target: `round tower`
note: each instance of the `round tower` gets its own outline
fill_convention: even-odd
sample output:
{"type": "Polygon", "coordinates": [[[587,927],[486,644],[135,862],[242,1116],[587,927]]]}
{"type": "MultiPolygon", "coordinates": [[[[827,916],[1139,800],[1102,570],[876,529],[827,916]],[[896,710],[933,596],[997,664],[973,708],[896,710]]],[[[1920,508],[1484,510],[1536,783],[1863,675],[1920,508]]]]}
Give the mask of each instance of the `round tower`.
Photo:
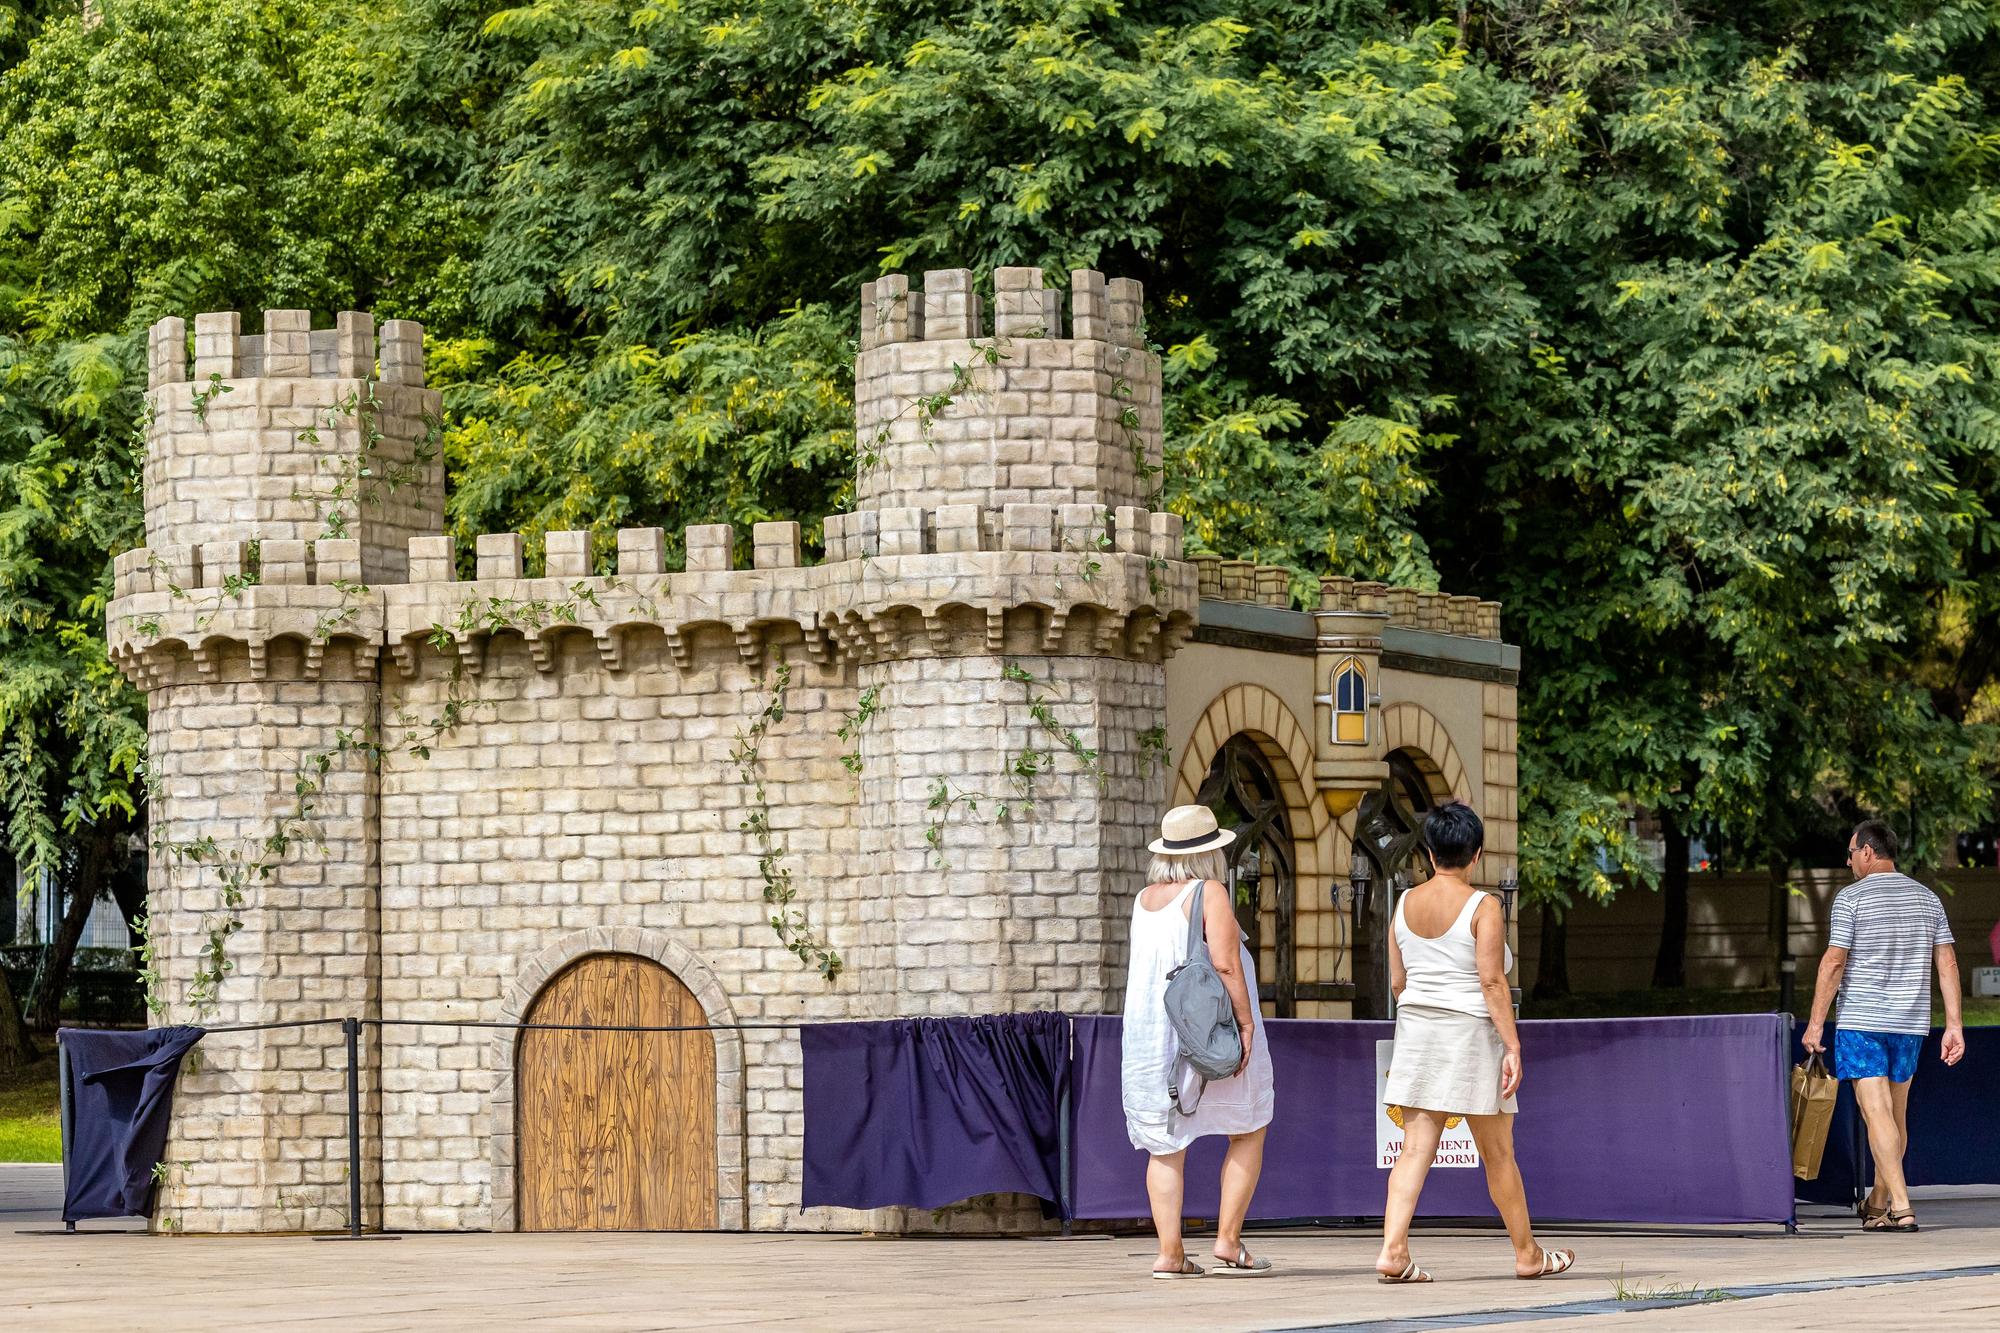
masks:
{"type": "Polygon", "coordinates": [[[1152,507],[1160,478],[1162,386],[1159,358],[1143,345],[1141,284],[1083,269],[1072,273],[1067,338],[1060,290],[1046,288],[1040,268],[1003,267],[994,271],[994,309],[990,333],[969,269],[927,271],[920,292],[898,273],[863,286],[860,352],[856,368],[857,510],[972,504],[991,511],[1011,503],[1152,507]]]}
{"type": "MultiPolygon", "coordinates": [[[[151,330],[145,499],[147,546],[118,556],[107,630],[112,658],[149,697],[149,935],[160,1020],[217,1026],[378,1016],[380,995],[378,783],[364,746],[381,724],[377,670],[384,612],[373,583],[403,578],[409,537],[442,524],[441,470],[432,441],[440,396],[422,385],[421,328],[405,321],[385,324],[378,341],[371,316],[344,312],[333,329],[312,331],[306,311],[266,311],[263,335],[242,336],[236,313],[199,315],[191,366],[184,320],[164,319],[151,330]]],[[[345,1056],[337,1021],[313,1027],[209,1035],[180,1084],[155,1225],[199,1231],[324,1229],[347,1222],[345,1056]]],[[[374,1034],[363,1037],[363,1128],[370,1140],[380,1133],[374,1034]]],[[[364,1153],[364,1224],[380,1216],[379,1152],[364,1153]]]]}
{"type": "Polygon", "coordinates": [[[333,328],[312,330],[307,310],[264,311],[262,334],[243,334],[237,311],[197,315],[191,366],[184,319],[165,318],[152,327],[149,344],[150,418],[145,476],[147,545],[156,551],[211,542],[340,539],[359,541],[361,580],[372,584],[402,581],[407,572],[407,539],[435,534],[443,529],[443,469],[436,453],[440,395],[424,387],[422,327],[413,321],[386,321],[378,334],[372,314],[342,311],[333,328]]]}
{"type": "Polygon", "coordinates": [[[990,328],[968,270],[930,271],[918,292],[899,274],[865,285],[856,390],[857,468],[856,512],[827,519],[827,562],[854,562],[842,588],[848,605],[826,618],[879,706],[861,737],[862,796],[876,897],[860,906],[897,1013],[983,1013],[1056,1005],[1073,1012],[1099,1012],[1123,986],[1124,918],[1143,875],[1145,847],[1165,793],[1164,662],[1194,627],[1195,572],[1181,560],[1181,519],[1156,507],[1162,451],[1160,361],[1141,342],[1140,284],[1084,270],[1071,274],[1069,313],[1037,268],[999,268],[990,328]]]}

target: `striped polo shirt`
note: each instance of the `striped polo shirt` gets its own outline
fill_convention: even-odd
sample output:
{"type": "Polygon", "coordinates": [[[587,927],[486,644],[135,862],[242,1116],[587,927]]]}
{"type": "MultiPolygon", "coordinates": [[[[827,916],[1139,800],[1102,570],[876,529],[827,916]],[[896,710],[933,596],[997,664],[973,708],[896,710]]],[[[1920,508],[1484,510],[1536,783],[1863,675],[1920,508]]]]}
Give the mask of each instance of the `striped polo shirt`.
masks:
{"type": "Polygon", "coordinates": [[[1926,1034],[1931,1030],[1931,977],[1935,947],[1954,941],[1941,901],[1931,889],[1898,872],[1881,872],[1864,877],[1838,892],[1832,906],[1829,946],[1848,950],[1849,955],[1839,990],[1838,1024],[1842,1029],[1889,1033],[1926,1034]]]}

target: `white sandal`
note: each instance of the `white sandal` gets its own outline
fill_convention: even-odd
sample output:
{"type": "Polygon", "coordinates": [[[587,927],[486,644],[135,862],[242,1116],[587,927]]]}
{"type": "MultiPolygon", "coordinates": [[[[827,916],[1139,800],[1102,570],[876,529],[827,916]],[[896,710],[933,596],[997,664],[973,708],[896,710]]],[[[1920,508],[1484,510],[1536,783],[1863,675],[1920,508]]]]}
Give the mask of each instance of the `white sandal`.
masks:
{"type": "Polygon", "coordinates": [[[1399,1275],[1378,1274],[1378,1282],[1384,1284],[1429,1283],[1434,1280],[1429,1273],[1421,1268],[1412,1260],[1399,1275]]]}
{"type": "Polygon", "coordinates": [[[1156,1280],[1176,1280],[1203,1277],[1206,1271],[1185,1257],[1182,1265],[1178,1270],[1151,1270],[1151,1277],[1156,1280]]]}
{"type": "Polygon", "coordinates": [[[1559,1275],[1568,1271],[1574,1266],[1576,1259],[1574,1252],[1569,1250],[1552,1250],[1544,1248],[1542,1252],[1542,1263],[1539,1271],[1532,1274],[1515,1274],[1518,1280],[1534,1280],[1559,1275]]]}

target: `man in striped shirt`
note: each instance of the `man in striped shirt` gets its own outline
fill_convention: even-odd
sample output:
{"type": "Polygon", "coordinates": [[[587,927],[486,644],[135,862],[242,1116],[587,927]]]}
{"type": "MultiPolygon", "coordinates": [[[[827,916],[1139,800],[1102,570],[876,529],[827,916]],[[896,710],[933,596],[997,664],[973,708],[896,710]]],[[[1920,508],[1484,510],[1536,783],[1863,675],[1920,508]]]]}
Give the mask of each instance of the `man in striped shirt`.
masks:
{"type": "Polygon", "coordinates": [[[1861,1209],[1865,1231],[1917,1231],[1901,1163],[1908,1143],[1907,1099],[1923,1038],[1930,1030],[1930,973],[1934,961],[1946,1019],[1940,1055],[1947,1066],[1957,1063],[1964,1051],[1958,971],[1951,930],[1941,903],[1933,891],[1896,871],[1897,837],[1884,821],[1869,819],[1856,827],[1849,841],[1848,866],[1858,879],[1838,893],[1832,906],[1829,944],[1820,964],[1810,1021],[1802,1040],[1808,1051],[1824,1051],[1823,1026],[1836,989],[1840,998],[1833,1071],[1836,1077],[1853,1081],[1876,1167],[1875,1185],[1861,1209]]]}

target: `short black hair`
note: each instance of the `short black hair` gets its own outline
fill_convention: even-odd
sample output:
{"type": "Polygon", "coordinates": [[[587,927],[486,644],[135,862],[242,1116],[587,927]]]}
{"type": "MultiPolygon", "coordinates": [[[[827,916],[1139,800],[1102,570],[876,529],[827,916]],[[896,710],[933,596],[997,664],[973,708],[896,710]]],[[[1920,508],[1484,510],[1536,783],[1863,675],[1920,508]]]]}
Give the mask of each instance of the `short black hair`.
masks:
{"type": "Polygon", "coordinates": [[[1461,869],[1469,865],[1483,847],[1483,823],[1470,805],[1460,801],[1450,801],[1429,811],[1424,818],[1423,835],[1435,866],[1440,870],[1461,869]]]}
{"type": "Polygon", "coordinates": [[[1899,848],[1899,839],[1889,824],[1879,819],[1869,819],[1857,824],[1852,833],[1852,841],[1856,848],[1868,847],[1882,858],[1893,862],[1897,859],[1899,848]]]}

